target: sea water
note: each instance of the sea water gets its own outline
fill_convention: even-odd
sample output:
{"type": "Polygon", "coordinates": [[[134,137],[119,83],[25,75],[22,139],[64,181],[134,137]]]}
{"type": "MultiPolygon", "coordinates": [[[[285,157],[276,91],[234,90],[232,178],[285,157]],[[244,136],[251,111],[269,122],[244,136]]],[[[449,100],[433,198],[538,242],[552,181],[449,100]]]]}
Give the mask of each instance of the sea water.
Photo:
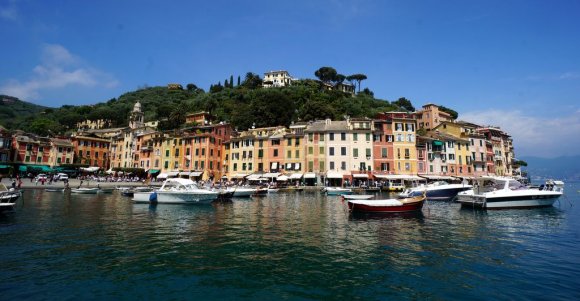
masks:
{"type": "Polygon", "coordinates": [[[550,208],[515,210],[483,211],[461,208],[457,203],[429,201],[420,214],[400,215],[351,215],[339,197],[328,197],[318,192],[299,192],[272,194],[259,198],[237,199],[205,206],[133,204],[130,199],[117,193],[106,195],[75,195],[27,189],[17,205],[15,212],[0,215],[0,300],[74,300],[85,299],[130,300],[153,299],[224,300],[388,300],[395,299],[483,300],[541,299],[558,300],[580,300],[580,184],[567,182],[565,195],[550,208]]]}

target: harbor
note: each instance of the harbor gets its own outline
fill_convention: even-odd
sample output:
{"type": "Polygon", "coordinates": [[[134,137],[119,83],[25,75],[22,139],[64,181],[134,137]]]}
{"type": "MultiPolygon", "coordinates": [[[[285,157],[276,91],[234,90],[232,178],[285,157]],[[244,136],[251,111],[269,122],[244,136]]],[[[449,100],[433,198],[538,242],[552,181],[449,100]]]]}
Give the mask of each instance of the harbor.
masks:
{"type": "MultiPolygon", "coordinates": [[[[25,189],[13,212],[0,215],[1,251],[3,256],[0,288],[5,299],[134,299],[141,298],[254,300],[258,299],[373,300],[379,296],[397,299],[479,299],[483,296],[495,299],[532,299],[538,296],[550,296],[550,300],[571,300],[580,297],[576,285],[580,270],[577,264],[580,222],[578,206],[580,183],[566,183],[566,194],[551,207],[531,209],[488,211],[461,208],[460,204],[447,201],[427,201],[421,211],[409,214],[361,215],[350,213],[340,196],[328,196],[318,191],[280,192],[263,197],[235,198],[203,205],[136,204],[118,191],[108,194],[83,194],[47,192],[43,189],[25,189]]],[[[396,197],[382,192],[381,197],[396,197]]]]}

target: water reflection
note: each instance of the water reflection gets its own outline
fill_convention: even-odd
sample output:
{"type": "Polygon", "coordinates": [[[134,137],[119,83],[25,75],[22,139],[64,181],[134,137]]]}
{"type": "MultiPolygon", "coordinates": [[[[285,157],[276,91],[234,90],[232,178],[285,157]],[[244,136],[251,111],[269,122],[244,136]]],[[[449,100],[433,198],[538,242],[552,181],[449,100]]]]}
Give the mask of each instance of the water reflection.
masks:
{"type": "MultiPolygon", "coordinates": [[[[0,217],[1,250],[3,254],[1,282],[12,285],[0,287],[6,298],[17,296],[24,288],[34,299],[48,294],[55,299],[64,299],[59,293],[64,285],[68,293],[78,297],[87,291],[95,293],[92,297],[145,297],[163,291],[168,299],[198,298],[287,299],[370,299],[385,298],[476,299],[485,296],[499,299],[535,296],[523,290],[542,280],[546,283],[558,281],[564,287],[572,287],[573,280],[580,276],[578,265],[578,209],[574,207],[523,210],[483,211],[464,209],[452,202],[428,201],[422,212],[399,214],[350,214],[341,199],[316,193],[283,193],[262,198],[216,202],[208,206],[134,204],[127,198],[115,193],[111,195],[77,195],[27,191],[16,212],[9,216],[0,217]],[[541,271],[533,280],[524,276],[541,271]],[[566,278],[556,271],[566,271],[566,278]],[[558,256],[553,256],[553,249],[558,250],[558,256]]],[[[542,294],[557,295],[554,289],[542,287],[542,294]]]]}

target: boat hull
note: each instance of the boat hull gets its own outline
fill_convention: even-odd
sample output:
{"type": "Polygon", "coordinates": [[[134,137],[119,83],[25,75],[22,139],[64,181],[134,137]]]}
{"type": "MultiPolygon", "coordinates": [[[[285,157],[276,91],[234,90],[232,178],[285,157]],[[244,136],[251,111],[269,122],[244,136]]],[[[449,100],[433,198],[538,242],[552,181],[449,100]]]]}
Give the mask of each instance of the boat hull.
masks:
{"type": "Polygon", "coordinates": [[[151,196],[153,193],[153,191],[148,191],[150,192],[134,192],[132,200],[137,203],[148,203],[152,200],[150,200],[151,196]]]}
{"type": "Polygon", "coordinates": [[[218,196],[217,192],[200,193],[194,192],[195,193],[182,192],[156,191],[157,199],[156,203],[161,204],[163,203],[168,204],[208,204],[216,200],[218,196]]]}
{"type": "Polygon", "coordinates": [[[348,195],[353,193],[354,192],[350,189],[342,188],[327,187],[325,190],[326,195],[331,196],[348,195]]]}
{"type": "Polygon", "coordinates": [[[348,204],[350,210],[354,212],[379,213],[393,213],[410,212],[419,211],[423,208],[424,200],[422,200],[417,202],[402,204],[403,205],[384,206],[368,204],[363,204],[355,202],[349,201],[348,204]]]}
{"type": "Polygon", "coordinates": [[[559,193],[554,195],[532,196],[522,196],[500,197],[489,197],[474,195],[459,197],[457,201],[463,206],[479,208],[494,209],[536,208],[541,207],[550,207],[560,197],[559,193]]]}

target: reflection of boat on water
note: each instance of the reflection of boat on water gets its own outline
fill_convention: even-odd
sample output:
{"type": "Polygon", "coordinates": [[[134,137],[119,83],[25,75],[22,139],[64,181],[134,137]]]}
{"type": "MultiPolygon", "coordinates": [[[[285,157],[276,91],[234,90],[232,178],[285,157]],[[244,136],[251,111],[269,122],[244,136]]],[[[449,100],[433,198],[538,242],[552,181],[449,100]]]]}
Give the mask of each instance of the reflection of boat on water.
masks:
{"type": "Polygon", "coordinates": [[[46,188],[45,191],[48,192],[63,192],[66,190],[63,188],[46,188]]]}
{"type": "Polygon", "coordinates": [[[371,200],[348,200],[348,205],[350,211],[357,212],[389,213],[398,212],[405,212],[420,211],[423,205],[426,198],[425,194],[419,196],[400,199],[393,199],[371,200]]]}
{"type": "Polygon", "coordinates": [[[478,181],[473,189],[458,194],[457,201],[463,206],[488,209],[521,208],[550,207],[563,193],[563,187],[564,183],[560,181],[549,181],[538,189],[530,189],[516,180],[511,178],[499,177],[482,177],[475,180],[478,181]]]}

